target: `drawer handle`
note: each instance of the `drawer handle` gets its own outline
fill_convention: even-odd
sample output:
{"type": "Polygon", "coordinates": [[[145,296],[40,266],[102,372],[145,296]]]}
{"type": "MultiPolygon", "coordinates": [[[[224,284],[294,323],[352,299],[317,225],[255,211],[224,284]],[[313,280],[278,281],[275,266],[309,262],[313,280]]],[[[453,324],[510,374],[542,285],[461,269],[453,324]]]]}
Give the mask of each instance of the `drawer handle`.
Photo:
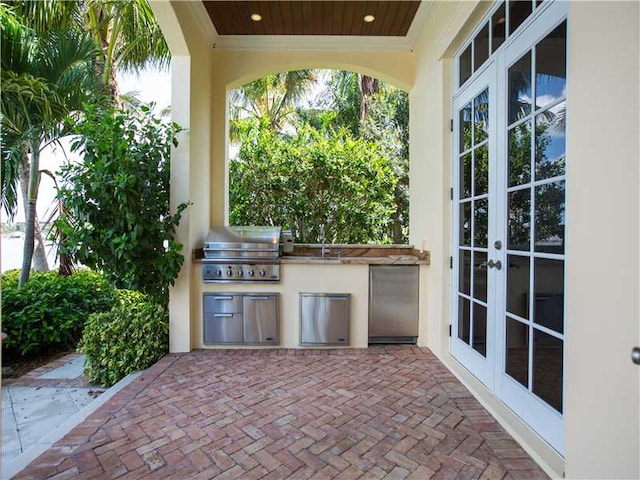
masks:
{"type": "Polygon", "coordinates": [[[275,339],[272,337],[268,337],[267,336],[266,341],[272,341],[275,339]]]}
{"type": "Polygon", "coordinates": [[[214,317],[233,317],[233,314],[229,313],[218,313],[214,314],[214,317]]]}
{"type": "Polygon", "coordinates": [[[346,339],[344,338],[340,338],[339,337],[338,342],[346,342],[346,339]]]}
{"type": "Polygon", "coordinates": [[[224,301],[233,300],[233,297],[231,296],[217,296],[212,298],[216,301],[224,301]]]}
{"type": "Polygon", "coordinates": [[[252,300],[260,301],[264,301],[269,300],[269,297],[267,296],[250,296],[249,298],[252,300]]]}

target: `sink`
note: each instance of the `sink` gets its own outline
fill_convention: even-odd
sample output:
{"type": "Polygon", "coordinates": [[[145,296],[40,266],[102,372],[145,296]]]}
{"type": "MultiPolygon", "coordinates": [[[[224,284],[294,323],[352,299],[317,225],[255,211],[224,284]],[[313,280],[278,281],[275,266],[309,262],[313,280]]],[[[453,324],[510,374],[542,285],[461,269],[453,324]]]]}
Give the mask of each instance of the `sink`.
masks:
{"type": "Polygon", "coordinates": [[[289,260],[310,261],[339,261],[343,258],[342,255],[334,254],[327,254],[323,257],[319,255],[284,255],[280,258],[283,260],[289,260]]]}

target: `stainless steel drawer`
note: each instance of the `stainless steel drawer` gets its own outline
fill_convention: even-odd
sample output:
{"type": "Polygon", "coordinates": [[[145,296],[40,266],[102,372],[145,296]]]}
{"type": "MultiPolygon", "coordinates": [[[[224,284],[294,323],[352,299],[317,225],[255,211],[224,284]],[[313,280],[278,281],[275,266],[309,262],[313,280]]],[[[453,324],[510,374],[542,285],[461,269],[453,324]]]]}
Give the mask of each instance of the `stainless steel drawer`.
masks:
{"type": "Polygon", "coordinates": [[[243,341],[243,317],[242,313],[205,313],[204,318],[204,344],[241,344],[243,341]]]}
{"type": "Polygon", "coordinates": [[[334,294],[300,293],[300,345],[349,345],[350,294],[334,294]]]}
{"type": "Polygon", "coordinates": [[[232,294],[204,294],[204,313],[242,313],[242,295],[232,294]]]}

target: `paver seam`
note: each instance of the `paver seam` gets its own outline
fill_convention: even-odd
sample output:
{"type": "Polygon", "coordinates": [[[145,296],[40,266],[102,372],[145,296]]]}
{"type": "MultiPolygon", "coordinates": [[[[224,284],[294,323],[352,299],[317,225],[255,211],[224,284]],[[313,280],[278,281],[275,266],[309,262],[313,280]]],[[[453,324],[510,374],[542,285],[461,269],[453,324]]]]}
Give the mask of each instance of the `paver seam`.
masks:
{"type": "Polygon", "coordinates": [[[11,389],[8,388],[7,391],[8,394],[11,407],[11,413],[13,417],[13,421],[16,426],[16,431],[18,440],[20,447],[20,451],[24,453],[24,448],[21,437],[20,430],[18,427],[18,424],[16,415],[15,410],[11,389]]]}

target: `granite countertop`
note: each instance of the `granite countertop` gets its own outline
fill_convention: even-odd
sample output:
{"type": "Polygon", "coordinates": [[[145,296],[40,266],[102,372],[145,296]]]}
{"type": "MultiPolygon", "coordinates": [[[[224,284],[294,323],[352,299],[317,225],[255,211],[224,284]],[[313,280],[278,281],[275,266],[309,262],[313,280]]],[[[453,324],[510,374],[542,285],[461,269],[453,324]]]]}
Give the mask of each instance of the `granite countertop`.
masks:
{"type": "Polygon", "coordinates": [[[289,256],[281,256],[281,264],[320,264],[324,265],[331,264],[345,264],[360,265],[364,264],[407,265],[420,264],[429,265],[428,255],[423,259],[413,255],[368,256],[353,257],[349,256],[342,257],[336,257],[332,256],[323,258],[319,257],[289,256]]]}
{"type": "MultiPolygon", "coordinates": [[[[293,252],[283,254],[280,258],[281,264],[317,264],[328,265],[351,264],[355,265],[370,264],[406,265],[420,264],[425,265],[430,265],[430,251],[416,249],[410,245],[370,245],[336,244],[325,245],[325,258],[321,256],[322,246],[318,244],[295,244],[293,252]]],[[[203,257],[202,249],[195,249],[192,256],[193,261],[199,263],[207,262],[203,257]]]]}

